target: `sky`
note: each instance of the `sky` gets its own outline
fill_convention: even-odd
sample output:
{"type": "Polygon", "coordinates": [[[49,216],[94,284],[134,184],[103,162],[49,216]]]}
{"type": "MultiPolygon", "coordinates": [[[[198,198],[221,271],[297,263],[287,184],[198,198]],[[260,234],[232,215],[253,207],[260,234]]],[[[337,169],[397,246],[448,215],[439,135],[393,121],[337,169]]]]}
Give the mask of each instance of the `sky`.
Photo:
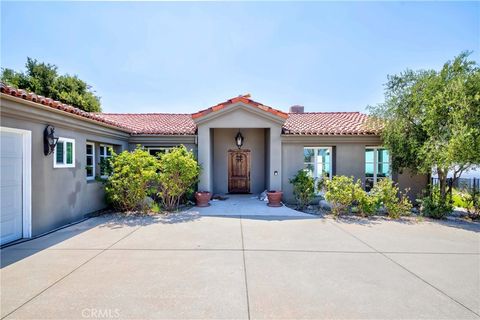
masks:
{"type": "Polygon", "coordinates": [[[104,112],[130,113],[149,112],[192,113],[241,94],[250,93],[255,101],[286,111],[290,105],[304,105],[306,111],[366,111],[366,106],[383,102],[383,86],[389,74],[396,74],[406,69],[438,68],[464,50],[473,50],[472,58],[480,62],[480,2],[215,2],[202,3],[198,2],[11,2],[1,1],[1,66],[23,71],[27,56],[57,65],[60,73],[75,74],[92,86],[101,101],[104,112]]]}

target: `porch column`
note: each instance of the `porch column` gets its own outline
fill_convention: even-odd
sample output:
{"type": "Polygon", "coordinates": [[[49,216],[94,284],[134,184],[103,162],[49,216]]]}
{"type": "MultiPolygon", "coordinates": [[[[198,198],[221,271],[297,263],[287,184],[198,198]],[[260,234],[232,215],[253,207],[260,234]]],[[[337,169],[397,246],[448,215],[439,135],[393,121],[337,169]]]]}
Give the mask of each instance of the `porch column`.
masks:
{"type": "Polygon", "coordinates": [[[270,146],[269,154],[270,152],[269,161],[269,177],[268,190],[282,190],[281,174],[282,164],[281,160],[282,156],[281,133],[282,130],[280,126],[276,127],[270,127],[269,148],[270,146]],[[277,171],[278,175],[274,175],[275,171],[277,171]]]}
{"type": "Polygon", "coordinates": [[[201,167],[201,169],[198,186],[198,191],[208,191],[213,192],[212,188],[211,177],[211,165],[212,161],[211,154],[211,144],[210,129],[209,127],[199,126],[198,129],[198,161],[201,167]]]}

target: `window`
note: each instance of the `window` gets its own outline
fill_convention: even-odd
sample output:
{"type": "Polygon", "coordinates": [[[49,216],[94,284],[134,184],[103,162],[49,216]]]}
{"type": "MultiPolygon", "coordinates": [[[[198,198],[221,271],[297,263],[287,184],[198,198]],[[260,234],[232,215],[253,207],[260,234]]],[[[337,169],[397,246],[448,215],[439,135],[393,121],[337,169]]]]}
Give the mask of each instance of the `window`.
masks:
{"type": "Polygon", "coordinates": [[[95,176],[95,144],[93,143],[87,142],[86,145],[86,174],[87,180],[93,180],[95,176]]]}
{"type": "Polygon", "coordinates": [[[75,168],[75,140],[73,139],[64,138],[60,137],[56,146],[53,159],[54,163],[54,168],[75,168]]]}
{"type": "Polygon", "coordinates": [[[370,191],[374,184],[381,179],[391,176],[390,167],[390,158],[388,150],[383,148],[375,147],[367,147],[365,153],[365,176],[366,174],[365,187],[366,191],[370,191]]]}
{"type": "Polygon", "coordinates": [[[173,148],[169,147],[147,147],[148,152],[149,150],[150,155],[157,156],[162,155],[169,152],[173,148]]]}
{"type": "Polygon", "coordinates": [[[100,151],[99,155],[100,161],[100,174],[101,178],[106,178],[108,177],[107,173],[107,169],[109,165],[108,159],[111,157],[111,152],[112,146],[110,145],[100,145],[99,151],[100,151]]]}
{"type": "Polygon", "coordinates": [[[332,174],[331,157],[332,153],[332,149],[329,147],[304,147],[304,170],[308,172],[312,177],[316,179],[321,179],[325,175],[331,179],[332,174]]]}

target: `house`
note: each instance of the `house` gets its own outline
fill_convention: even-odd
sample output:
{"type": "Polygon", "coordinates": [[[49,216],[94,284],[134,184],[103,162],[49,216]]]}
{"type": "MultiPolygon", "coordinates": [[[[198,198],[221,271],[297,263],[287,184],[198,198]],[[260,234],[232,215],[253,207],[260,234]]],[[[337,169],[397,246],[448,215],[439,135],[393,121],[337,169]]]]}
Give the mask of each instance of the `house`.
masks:
{"type": "Polygon", "coordinates": [[[366,126],[367,116],[358,112],[305,112],[301,106],[295,106],[287,113],[251,100],[249,95],[239,96],[193,114],[134,114],[88,113],[71,106],[22,90],[18,90],[1,83],[0,87],[1,101],[1,243],[32,237],[81,219],[86,215],[105,207],[102,183],[95,177],[107,175],[100,163],[111,156],[110,147],[117,152],[134,149],[138,145],[147,148],[151,154],[166,152],[172,147],[182,144],[194,151],[202,168],[198,189],[218,193],[259,193],[267,189],[284,190],[284,201],[293,201],[292,188],[288,181],[299,169],[306,169],[315,177],[339,175],[353,176],[362,180],[366,188],[370,188],[377,180],[390,175],[403,188],[409,187],[411,195],[417,195],[427,182],[425,176],[412,176],[407,172],[391,173],[389,152],[384,149],[377,131],[366,126]],[[59,139],[54,149],[50,150],[48,141],[53,130],[59,139]]]}

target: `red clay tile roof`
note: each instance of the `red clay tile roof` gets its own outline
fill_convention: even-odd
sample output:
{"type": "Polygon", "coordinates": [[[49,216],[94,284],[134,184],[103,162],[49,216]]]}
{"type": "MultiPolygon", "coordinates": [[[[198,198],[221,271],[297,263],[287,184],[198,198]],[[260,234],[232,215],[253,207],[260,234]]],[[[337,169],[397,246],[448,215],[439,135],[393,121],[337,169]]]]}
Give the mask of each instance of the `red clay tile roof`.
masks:
{"type": "Polygon", "coordinates": [[[283,128],[283,133],[289,135],[378,135],[379,131],[366,127],[367,115],[356,112],[329,112],[307,113],[287,113],[263,105],[250,99],[249,95],[240,96],[229,100],[193,114],[170,114],[160,113],[136,114],[92,113],[84,111],[74,107],[21,89],[17,89],[0,82],[0,93],[17,97],[40,104],[46,107],[59,110],[112,126],[116,127],[123,131],[133,134],[168,135],[195,135],[197,129],[194,119],[219,110],[232,103],[241,102],[245,103],[286,119],[283,128]]]}
{"type": "Polygon", "coordinates": [[[359,112],[314,112],[310,113],[289,113],[289,116],[283,127],[283,134],[300,135],[374,135],[379,133],[366,125],[368,116],[359,112]]]}
{"type": "Polygon", "coordinates": [[[195,135],[197,128],[192,118],[191,114],[172,114],[158,113],[136,114],[99,113],[96,115],[103,119],[119,123],[130,129],[132,134],[142,134],[175,135],[195,135]]]}
{"type": "Polygon", "coordinates": [[[233,98],[206,109],[197,112],[191,115],[193,119],[196,119],[205,116],[210,113],[218,111],[224,108],[229,105],[240,102],[257,108],[270,113],[279,117],[286,119],[288,118],[288,114],[284,112],[264,105],[260,103],[250,99],[250,95],[246,94],[238,97],[233,98]]]}
{"type": "Polygon", "coordinates": [[[82,110],[67,104],[48,98],[27,91],[22,89],[17,89],[0,82],[0,92],[9,95],[20,98],[40,104],[46,106],[44,107],[60,110],[69,113],[113,126],[117,127],[125,131],[129,132],[130,130],[125,127],[120,123],[101,118],[97,114],[88,112],[82,110]]]}

